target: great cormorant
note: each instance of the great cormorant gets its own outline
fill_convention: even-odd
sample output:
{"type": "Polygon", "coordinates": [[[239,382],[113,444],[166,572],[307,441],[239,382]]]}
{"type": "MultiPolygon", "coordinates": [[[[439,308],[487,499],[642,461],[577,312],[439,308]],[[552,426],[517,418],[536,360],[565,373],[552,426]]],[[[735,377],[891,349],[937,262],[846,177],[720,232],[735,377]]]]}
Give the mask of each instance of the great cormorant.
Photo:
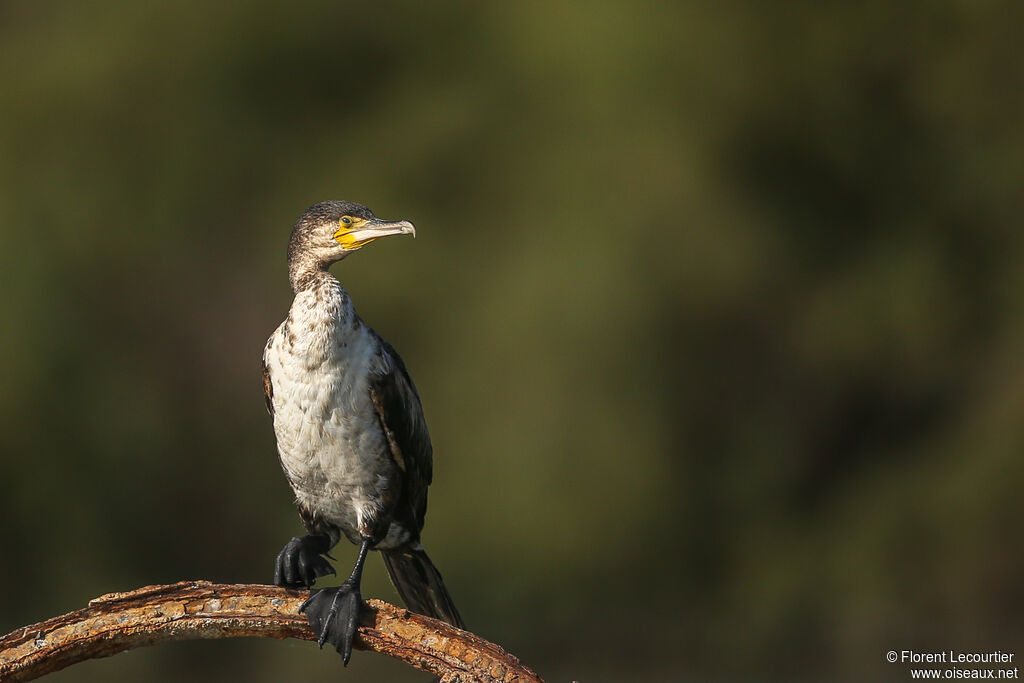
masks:
{"type": "Polygon", "coordinates": [[[361,603],[360,579],[368,550],[380,550],[394,586],[410,609],[445,621],[461,629],[464,625],[438,573],[420,543],[432,470],[432,448],[418,393],[399,354],[358,316],[348,295],[327,267],[369,243],[384,236],[416,233],[411,222],[379,220],[367,207],[344,201],[327,201],[308,208],[294,226],[288,248],[289,279],[295,296],[287,317],[268,340],[263,357],[263,379],[267,406],[273,418],[281,465],[292,488],[307,535],[292,538],[276,558],[275,585],[311,588],[317,578],[336,572],[324,556],[343,536],[360,548],[350,577],[339,586],[314,591],[302,607],[321,645],[330,641],[348,664],[361,603]]]}

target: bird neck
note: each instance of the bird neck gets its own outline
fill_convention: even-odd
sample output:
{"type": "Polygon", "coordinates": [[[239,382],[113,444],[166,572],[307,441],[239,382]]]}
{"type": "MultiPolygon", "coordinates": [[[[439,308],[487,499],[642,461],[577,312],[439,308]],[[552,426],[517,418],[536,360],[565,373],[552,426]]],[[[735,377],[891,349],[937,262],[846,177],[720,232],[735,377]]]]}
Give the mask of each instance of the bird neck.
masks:
{"type": "Polygon", "coordinates": [[[308,371],[326,362],[339,360],[339,353],[362,334],[361,330],[363,326],[346,292],[336,278],[324,271],[318,271],[310,276],[310,284],[304,289],[297,291],[284,324],[284,336],[288,353],[301,358],[308,371]]]}
{"type": "Polygon", "coordinates": [[[308,289],[323,277],[332,278],[328,272],[329,262],[317,258],[311,254],[301,253],[292,256],[289,260],[289,280],[294,293],[298,293],[308,289]]]}

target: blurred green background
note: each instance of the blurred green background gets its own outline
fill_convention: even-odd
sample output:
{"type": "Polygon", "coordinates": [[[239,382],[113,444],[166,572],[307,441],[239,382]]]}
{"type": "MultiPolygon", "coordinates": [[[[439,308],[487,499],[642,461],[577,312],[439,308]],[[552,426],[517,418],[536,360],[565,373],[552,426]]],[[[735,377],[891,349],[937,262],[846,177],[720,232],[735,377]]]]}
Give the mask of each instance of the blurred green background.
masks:
{"type": "MultiPolygon", "coordinates": [[[[408,2],[60,2],[16,0],[0,3],[0,517],[3,521],[0,633],[80,606],[101,593],[189,578],[267,583],[277,550],[301,528],[279,465],[259,381],[262,346],[291,303],[283,254],[291,226],[306,206],[324,199],[359,200],[381,216],[414,220],[420,237],[380,242],[334,267],[365,319],[400,350],[418,384],[435,444],[436,466],[424,539],[472,629],[517,654],[551,681],[909,680],[905,666],[884,663],[887,649],[1008,651],[1023,656],[1024,310],[1024,82],[1019,37],[1024,4],[941,0],[902,3],[408,2]]],[[[49,681],[424,681],[426,676],[378,656],[357,653],[347,672],[336,655],[296,641],[218,641],[159,646],[74,666],[49,681]]],[[[365,594],[398,601],[377,557],[371,557],[365,594]]],[[[355,550],[339,546],[339,571],[348,571],[355,550]]]]}

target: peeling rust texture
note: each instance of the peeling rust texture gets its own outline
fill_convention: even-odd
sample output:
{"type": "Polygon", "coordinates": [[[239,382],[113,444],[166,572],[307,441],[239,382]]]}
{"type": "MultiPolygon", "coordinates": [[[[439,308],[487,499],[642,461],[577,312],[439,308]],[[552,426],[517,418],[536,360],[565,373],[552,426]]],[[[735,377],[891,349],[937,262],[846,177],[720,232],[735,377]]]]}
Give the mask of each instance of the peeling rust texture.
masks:
{"type": "MultiPolygon", "coordinates": [[[[9,683],[31,680],[86,659],[109,656],[133,648],[177,640],[240,637],[294,638],[316,640],[304,617],[297,611],[308,593],[263,585],[239,584],[215,584],[204,581],[183,581],[176,584],[144,587],[128,592],[106,594],[91,600],[86,608],[18,629],[0,639],[0,682],[9,683]]],[[[441,677],[445,681],[478,681],[482,683],[543,683],[540,677],[501,647],[447,624],[377,600],[365,603],[355,646],[388,655],[441,677]]]]}

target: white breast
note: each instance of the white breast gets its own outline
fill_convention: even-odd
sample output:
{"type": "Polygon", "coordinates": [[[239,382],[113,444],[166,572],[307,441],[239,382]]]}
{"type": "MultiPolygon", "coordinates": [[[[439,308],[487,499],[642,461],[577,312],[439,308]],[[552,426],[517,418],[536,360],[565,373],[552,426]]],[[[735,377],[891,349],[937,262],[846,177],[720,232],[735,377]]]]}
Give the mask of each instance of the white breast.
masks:
{"type": "Polygon", "coordinates": [[[296,296],[287,319],[269,339],[264,357],[273,385],[274,424],[281,462],[300,505],[341,528],[351,539],[367,519],[377,517],[396,468],[371,400],[368,383],[370,372],[379,361],[379,341],[358,318],[340,285],[303,291],[296,296]]]}

